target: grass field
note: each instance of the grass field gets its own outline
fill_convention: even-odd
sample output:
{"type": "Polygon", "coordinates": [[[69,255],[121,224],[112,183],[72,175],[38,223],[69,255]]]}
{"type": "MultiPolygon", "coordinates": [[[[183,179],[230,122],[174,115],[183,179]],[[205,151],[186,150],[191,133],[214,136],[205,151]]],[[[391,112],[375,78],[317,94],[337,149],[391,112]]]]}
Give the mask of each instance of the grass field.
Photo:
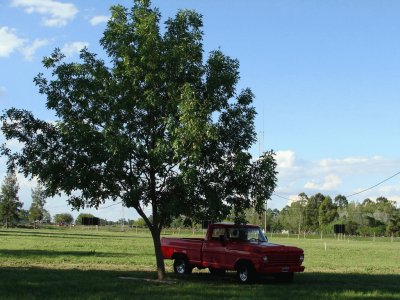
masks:
{"type": "MultiPolygon", "coordinates": [[[[106,229],[55,228],[38,230],[20,229],[0,229],[0,299],[297,299],[400,299],[400,240],[395,238],[393,242],[388,238],[364,239],[348,238],[344,240],[294,237],[272,236],[269,241],[299,246],[305,250],[305,273],[297,274],[293,284],[279,284],[269,278],[262,278],[255,284],[242,286],[236,282],[234,272],[229,272],[225,277],[216,277],[209,274],[206,270],[196,271],[190,276],[178,277],[172,273],[172,261],[166,261],[167,271],[169,280],[165,282],[156,282],[154,253],[150,235],[145,231],[128,230],[122,231],[106,229]]],[[[192,236],[191,232],[186,232],[176,236],[192,236]]]]}

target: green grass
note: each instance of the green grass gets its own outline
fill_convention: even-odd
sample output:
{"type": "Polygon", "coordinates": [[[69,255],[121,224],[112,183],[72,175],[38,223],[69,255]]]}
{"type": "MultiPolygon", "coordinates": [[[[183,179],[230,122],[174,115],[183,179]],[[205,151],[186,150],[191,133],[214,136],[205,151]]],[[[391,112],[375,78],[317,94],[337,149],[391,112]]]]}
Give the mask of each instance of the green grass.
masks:
{"type": "MultiPolygon", "coordinates": [[[[106,230],[102,228],[98,231],[91,229],[65,228],[35,230],[21,229],[0,229],[0,299],[297,299],[400,299],[400,242],[398,238],[393,242],[386,238],[366,239],[362,240],[351,238],[346,240],[287,237],[273,236],[269,241],[302,247],[305,251],[305,259],[306,272],[295,276],[294,284],[279,284],[270,278],[261,278],[256,284],[243,286],[237,283],[233,271],[222,277],[211,276],[206,270],[196,271],[190,276],[178,277],[172,274],[172,261],[166,261],[169,281],[161,283],[150,279],[156,279],[155,262],[151,237],[148,232],[131,230],[126,232],[106,230]],[[121,279],[122,276],[136,279],[121,279]],[[325,241],[327,248],[325,252],[325,241]]],[[[190,231],[179,236],[192,236],[190,231]]]]}

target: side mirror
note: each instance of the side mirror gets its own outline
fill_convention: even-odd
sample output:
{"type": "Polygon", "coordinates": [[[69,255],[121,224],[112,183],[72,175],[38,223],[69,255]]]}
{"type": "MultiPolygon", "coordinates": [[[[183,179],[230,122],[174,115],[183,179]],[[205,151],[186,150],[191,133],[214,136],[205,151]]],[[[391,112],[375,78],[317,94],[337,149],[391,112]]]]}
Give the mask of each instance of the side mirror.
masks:
{"type": "Polygon", "coordinates": [[[265,234],[264,236],[265,237],[267,244],[268,242],[268,238],[265,234]]]}

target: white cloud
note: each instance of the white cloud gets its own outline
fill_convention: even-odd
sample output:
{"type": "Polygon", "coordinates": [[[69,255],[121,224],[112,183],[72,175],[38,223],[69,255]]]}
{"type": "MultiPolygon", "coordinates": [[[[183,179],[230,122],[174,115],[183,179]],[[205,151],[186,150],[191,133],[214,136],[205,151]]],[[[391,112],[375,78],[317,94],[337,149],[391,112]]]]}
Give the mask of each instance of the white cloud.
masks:
{"type": "MultiPolygon", "coordinates": [[[[282,204],[283,199],[278,197],[281,196],[287,200],[285,204],[289,204],[296,200],[299,193],[304,192],[310,195],[320,191],[334,198],[337,194],[348,195],[362,191],[389,177],[397,171],[400,164],[400,159],[390,159],[380,156],[348,157],[336,159],[330,158],[318,160],[305,160],[297,157],[295,152],[291,150],[277,151],[276,159],[278,164],[278,179],[276,191],[277,196],[272,199],[277,207],[282,204]]],[[[358,195],[350,197],[348,201],[361,201],[368,197],[372,199],[381,196],[397,201],[400,199],[400,183],[398,179],[400,175],[392,179],[386,183],[373,188],[358,195]]]]}
{"type": "Polygon", "coordinates": [[[80,54],[79,53],[84,47],[88,47],[90,43],[86,42],[76,41],[78,42],[69,43],[65,44],[61,50],[61,52],[65,54],[68,57],[70,57],[76,54],[80,54]]]}
{"type": "Polygon", "coordinates": [[[284,150],[286,151],[277,151],[276,154],[276,160],[278,168],[289,168],[293,167],[295,160],[295,154],[293,151],[289,150],[284,150]]]}
{"type": "Polygon", "coordinates": [[[106,23],[110,18],[110,16],[99,15],[99,16],[92,17],[89,21],[92,26],[95,26],[102,23],[106,23]]]}
{"type": "Polygon", "coordinates": [[[377,156],[371,157],[349,157],[341,159],[324,159],[319,161],[318,166],[326,170],[346,171],[354,172],[354,170],[358,170],[359,168],[372,167],[375,165],[382,165],[385,161],[383,157],[377,156]]]}
{"type": "Polygon", "coordinates": [[[13,29],[6,27],[0,27],[0,57],[9,57],[11,53],[12,53],[23,45],[26,41],[27,40],[18,37],[15,33],[15,29],[13,29]]]}
{"type": "Polygon", "coordinates": [[[32,60],[35,53],[38,49],[49,44],[49,41],[46,39],[35,39],[31,44],[21,49],[21,52],[24,57],[24,59],[30,61],[32,60]]]}
{"type": "Polygon", "coordinates": [[[340,186],[342,182],[342,180],[337,175],[331,174],[326,176],[325,175],[324,181],[320,182],[317,180],[312,180],[307,182],[304,186],[304,188],[325,191],[330,191],[340,186]]]}
{"type": "Polygon", "coordinates": [[[26,178],[23,174],[19,173],[17,173],[17,180],[19,184],[20,189],[24,189],[28,191],[29,191],[35,187],[36,185],[37,187],[37,179],[35,178],[26,178]]]}
{"type": "Polygon", "coordinates": [[[37,13],[43,16],[42,21],[43,25],[49,27],[58,27],[65,26],[68,22],[74,18],[74,17],[78,12],[78,10],[73,3],[65,3],[52,0],[12,0],[11,5],[15,7],[20,7],[24,8],[26,13],[30,14],[37,13]]]}

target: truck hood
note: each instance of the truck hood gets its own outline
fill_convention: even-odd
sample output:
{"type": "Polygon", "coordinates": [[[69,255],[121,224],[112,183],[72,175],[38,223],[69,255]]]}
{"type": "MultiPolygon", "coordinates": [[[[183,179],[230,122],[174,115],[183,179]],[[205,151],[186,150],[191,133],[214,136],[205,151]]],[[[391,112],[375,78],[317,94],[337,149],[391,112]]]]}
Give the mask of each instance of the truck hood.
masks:
{"type": "Polygon", "coordinates": [[[304,250],[300,248],[293,246],[289,246],[277,244],[269,243],[270,242],[265,242],[263,243],[253,244],[249,244],[249,245],[253,250],[254,248],[254,252],[263,253],[276,253],[274,252],[281,253],[285,253],[300,254],[304,253],[304,250]]]}

